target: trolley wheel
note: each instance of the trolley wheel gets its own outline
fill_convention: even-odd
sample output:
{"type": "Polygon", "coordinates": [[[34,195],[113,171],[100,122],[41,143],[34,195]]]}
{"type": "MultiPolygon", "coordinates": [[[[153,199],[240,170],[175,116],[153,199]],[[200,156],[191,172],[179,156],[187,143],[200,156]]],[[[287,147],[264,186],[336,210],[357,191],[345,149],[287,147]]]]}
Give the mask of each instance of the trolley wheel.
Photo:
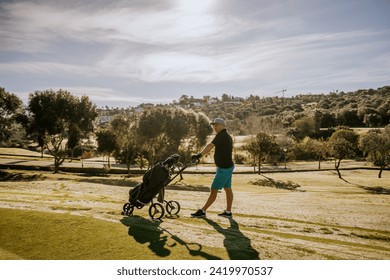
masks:
{"type": "Polygon", "coordinates": [[[180,204],[176,201],[175,201],[172,200],[167,202],[166,207],[167,212],[171,215],[177,215],[180,211],[180,204]]]}
{"type": "Polygon", "coordinates": [[[149,210],[149,214],[152,219],[156,220],[160,219],[164,216],[165,212],[163,205],[159,203],[154,203],[150,205],[149,210]]]}
{"type": "Polygon", "coordinates": [[[122,215],[124,215],[131,216],[133,212],[134,208],[134,206],[129,203],[125,203],[123,206],[123,210],[122,215]]]}

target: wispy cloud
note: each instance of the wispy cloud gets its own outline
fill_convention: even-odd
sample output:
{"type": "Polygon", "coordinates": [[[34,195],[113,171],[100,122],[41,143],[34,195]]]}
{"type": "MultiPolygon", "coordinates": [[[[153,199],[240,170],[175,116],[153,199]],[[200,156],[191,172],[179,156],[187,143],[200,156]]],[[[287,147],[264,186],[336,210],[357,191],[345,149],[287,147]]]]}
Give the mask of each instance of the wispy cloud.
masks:
{"type": "MultiPolygon", "coordinates": [[[[105,1],[59,1],[34,0],[0,2],[0,69],[0,83],[7,85],[12,83],[3,77],[22,77],[25,84],[31,84],[32,90],[46,86],[60,85],[77,91],[82,84],[96,100],[105,101],[98,96],[107,96],[128,102],[144,100],[145,91],[150,89],[149,98],[163,101],[163,86],[170,85],[169,90],[178,93],[184,89],[193,92],[199,87],[222,88],[242,88],[255,91],[262,88],[277,88],[283,86],[301,90],[323,88],[364,81],[374,83],[389,83],[389,74],[390,22],[383,20],[375,24],[368,24],[369,11],[362,9],[368,6],[370,1],[363,0],[357,4],[350,2],[340,4],[336,1],[319,1],[318,8],[309,0],[279,1],[238,1],[225,0],[191,1],[187,0],[117,1],[109,4],[105,1]],[[351,17],[345,13],[349,4],[355,8],[361,5],[360,10],[351,17]],[[47,76],[46,84],[33,78],[47,76]],[[94,85],[104,85],[99,95],[94,85]]],[[[385,12],[375,5],[375,16],[384,16],[385,12]]]]}

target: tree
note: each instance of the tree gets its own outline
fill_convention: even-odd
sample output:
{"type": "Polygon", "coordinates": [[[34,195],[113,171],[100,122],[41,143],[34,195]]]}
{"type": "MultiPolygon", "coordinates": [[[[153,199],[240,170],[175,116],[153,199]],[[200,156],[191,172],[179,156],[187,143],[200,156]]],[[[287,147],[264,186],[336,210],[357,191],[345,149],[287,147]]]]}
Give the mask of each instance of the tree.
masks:
{"type": "Polygon", "coordinates": [[[329,128],[337,126],[337,124],[336,119],[334,115],[331,111],[327,110],[322,113],[321,124],[321,128],[329,128]]]}
{"type": "Polygon", "coordinates": [[[293,123],[293,127],[296,128],[289,132],[293,136],[298,140],[302,140],[303,139],[307,136],[311,136],[315,133],[316,127],[316,122],[314,118],[310,117],[307,116],[297,120],[293,123]]]}
{"type": "Polygon", "coordinates": [[[321,169],[321,160],[325,158],[326,156],[328,147],[327,142],[322,139],[314,139],[313,142],[313,149],[317,156],[318,162],[318,169],[321,169]]]}
{"type": "Polygon", "coordinates": [[[266,133],[258,133],[254,138],[250,139],[248,143],[242,148],[247,151],[252,155],[254,163],[257,159],[258,167],[258,174],[262,173],[261,172],[261,162],[268,156],[279,154],[280,150],[279,146],[276,142],[275,137],[270,135],[266,133]]]}
{"type": "Polygon", "coordinates": [[[97,116],[96,106],[90,102],[88,96],[83,96],[79,98],[81,99],[75,101],[74,107],[74,111],[72,113],[70,117],[70,123],[68,129],[68,136],[67,147],[71,154],[71,158],[73,158],[73,152],[76,147],[81,147],[81,140],[87,137],[89,133],[93,131],[93,121],[97,116]]]}
{"type": "Polygon", "coordinates": [[[184,105],[188,105],[189,103],[189,99],[188,95],[182,95],[179,99],[179,104],[184,105]]]}
{"type": "Polygon", "coordinates": [[[337,117],[339,123],[343,125],[346,125],[352,127],[358,127],[363,125],[362,120],[358,115],[358,111],[355,109],[345,108],[347,109],[342,109],[338,112],[337,117]]]}
{"type": "Polygon", "coordinates": [[[15,131],[15,126],[17,122],[18,115],[22,113],[22,101],[14,94],[5,91],[5,89],[0,87],[0,143],[7,142],[15,131]]]}
{"type": "Polygon", "coordinates": [[[164,109],[158,108],[152,110],[143,112],[139,117],[138,126],[138,135],[148,149],[149,162],[153,163],[157,157],[164,158],[173,153],[178,153],[180,148],[185,149],[188,153],[191,148],[198,147],[202,144],[206,143],[207,136],[212,132],[212,129],[207,118],[204,115],[195,113],[191,111],[187,111],[180,109],[164,109]]]}
{"type": "Polygon", "coordinates": [[[130,168],[131,164],[137,156],[142,154],[142,147],[143,149],[142,141],[139,141],[139,135],[137,134],[138,126],[137,117],[135,113],[126,113],[115,117],[110,124],[110,131],[115,135],[118,149],[116,157],[126,164],[129,175],[130,173],[130,168]]]}
{"type": "Polygon", "coordinates": [[[213,132],[209,119],[202,113],[196,113],[190,110],[187,114],[187,122],[190,124],[188,134],[185,140],[181,145],[182,151],[185,156],[189,158],[191,154],[195,151],[199,151],[202,147],[206,145],[208,136],[213,132]]]}
{"type": "Polygon", "coordinates": [[[78,127],[74,125],[71,125],[69,129],[67,142],[67,146],[70,152],[71,162],[73,159],[74,155],[74,151],[76,148],[81,146],[81,132],[79,128],[78,130],[78,127]]]}
{"type": "Polygon", "coordinates": [[[222,101],[225,102],[232,100],[231,99],[231,97],[225,93],[224,93],[221,98],[222,98],[222,101]]]}
{"type": "Polygon", "coordinates": [[[362,136],[359,140],[359,145],[363,151],[367,156],[368,160],[374,164],[380,167],[380,171],[377,178],[381,178],[382,171],[386,166],[390,164],[390,125],[388,125],[383,132],[380,130],[371,130],[366,134],[362,136]]]}
{"type": "Polygon", "coordinates": [[[213,131],[213,130],[208,119],[204,114],[200,113],[196,114],[195,113],[195,118],[192,123],[193,123],[192,127],[194,127],[195,131],[194,135],[196,140],[195,142],[196,146],[196,150],[200,150],[201,147],[205,146],[207,142],[207,138],[213,131]]]}
{"type": "Polygon", "coordinates": [[[137,133],[140,137],[140,140],[144,142],[148,152],[148,157],[149,165],[153,164],[158,153],[161,153],[167,146],[167,140],[164,133],[164,128],[166,121],[167,110],[157,109],[153,109],[148,111],[144,111],[141,115],[138,122],[138,128],[137,133]]]}
{"type": "Polygon", "coordinates": [[[356,155],[358,135],[351,130],[341,129],[334,132],[330,138],[328,143],[329,145],[331,155],[335,158],[335,168],[337,172],[340,179],[342,178],[339,168],[342,160],[348,158],[350,158],[356,155]]]}
{"type": "Polygon", "coordinates": [[[369,127],[378,127],[380,126],[382,122],[382,116],[376,113],[371,113],[369,114],[365,114],[364,116],[363,123],[367,125],[369,127]]]}
{"type": "Polygon", "coordinates": [[[111,167],[110,158],[113,152],[118,149],[118,145],[115,133],[109,130],[103,130],[96,133],[98,145],[97,151],[108,157],[108,166],[111,167]]]}
{"type": "MultiPolygon", "coordinates": [[[[93,131],[93,120],[97,117],[96,108],[89,100],[86,96],[79,98],[72,95],[68,92],[63,90],[59,90],[55,93],[52,89],[45,91],[37,91],[29,96],[29,103],[28,108],[29,116],[28,132],[35,136],[41,147],[43,154],[43,149],[47,148],[50,153],[54,156],[54,170],[55,174],[59,171],[59,167],[63,162],[69,152],[69,147],[65,144],[65,140],[75,131],[78,131],[79,135],[83,135],[93,131]]],[[[70,140],[73,144],[74,139],[70,140]]]]}
{"type": "Polygon", "coordinates": [[[321,161],[326,155],[327,151],[327,147],[326,142],[322,139],[314,139],[307,137],[306,136],[301,142],[296,145],[293,151],[294,151],[298,159],[309,160],[315,159],[318,160],[318,169],[321,169],[321,161]]]}
{"type": "Polygon", "coordinates": [[[188,112],[183,110],[171,110],[166,113],[165,121],[164,126],[164,134],[165,134],[168,146],[168,153],[176,152],[181,143],[182,140],[186,138],[189,134],[191,124],[188,112]]]}

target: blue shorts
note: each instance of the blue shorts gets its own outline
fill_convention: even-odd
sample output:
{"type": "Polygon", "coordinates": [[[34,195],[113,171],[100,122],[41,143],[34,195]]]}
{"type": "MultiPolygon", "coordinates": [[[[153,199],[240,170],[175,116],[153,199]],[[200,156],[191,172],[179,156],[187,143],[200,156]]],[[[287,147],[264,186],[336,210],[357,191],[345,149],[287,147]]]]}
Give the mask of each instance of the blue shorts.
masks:
{"type": "Polygon", "coordinates": [[[230,168],[221,168],[217,167],[215,176],[211,186],[211,189],[221,190],[223,188],[231,188],[232,182],[232,175],[234,168],[234,166],[230,168]]]}

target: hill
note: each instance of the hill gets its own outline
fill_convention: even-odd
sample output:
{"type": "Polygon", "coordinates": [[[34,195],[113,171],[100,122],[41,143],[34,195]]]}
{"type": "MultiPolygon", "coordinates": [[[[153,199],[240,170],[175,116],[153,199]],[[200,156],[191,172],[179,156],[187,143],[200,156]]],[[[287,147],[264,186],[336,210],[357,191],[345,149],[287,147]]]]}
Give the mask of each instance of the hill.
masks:
{"type": "Polygon", "coordinates": [[[227,120],[230,130],[237,135],[255,134],[261,131],[276,132],[292,126],[295,121],[306,116],[317,118],[321,128],[335,127],[340,125],[352,127],[383,127],[390,123],[390,86],[384,86],[377,89],[361,89],[351,92],[335,92],[315,94],[301,94],[290,97],[260,97],[256,95],[251,95],[246,98],[240,98],[225,94],[218,98],[206,96],[200,99],[184,95],[177,101],[164,105],[142,104],[134,108],[123,109],[113,108],[100,109],[100,114],[107,122],[113,116],[125,110],[142,111],[155,107],[173,107],[193,110],[197,112],[202,112],[211,119],[217,117],[222,117],[227,120]]]}

